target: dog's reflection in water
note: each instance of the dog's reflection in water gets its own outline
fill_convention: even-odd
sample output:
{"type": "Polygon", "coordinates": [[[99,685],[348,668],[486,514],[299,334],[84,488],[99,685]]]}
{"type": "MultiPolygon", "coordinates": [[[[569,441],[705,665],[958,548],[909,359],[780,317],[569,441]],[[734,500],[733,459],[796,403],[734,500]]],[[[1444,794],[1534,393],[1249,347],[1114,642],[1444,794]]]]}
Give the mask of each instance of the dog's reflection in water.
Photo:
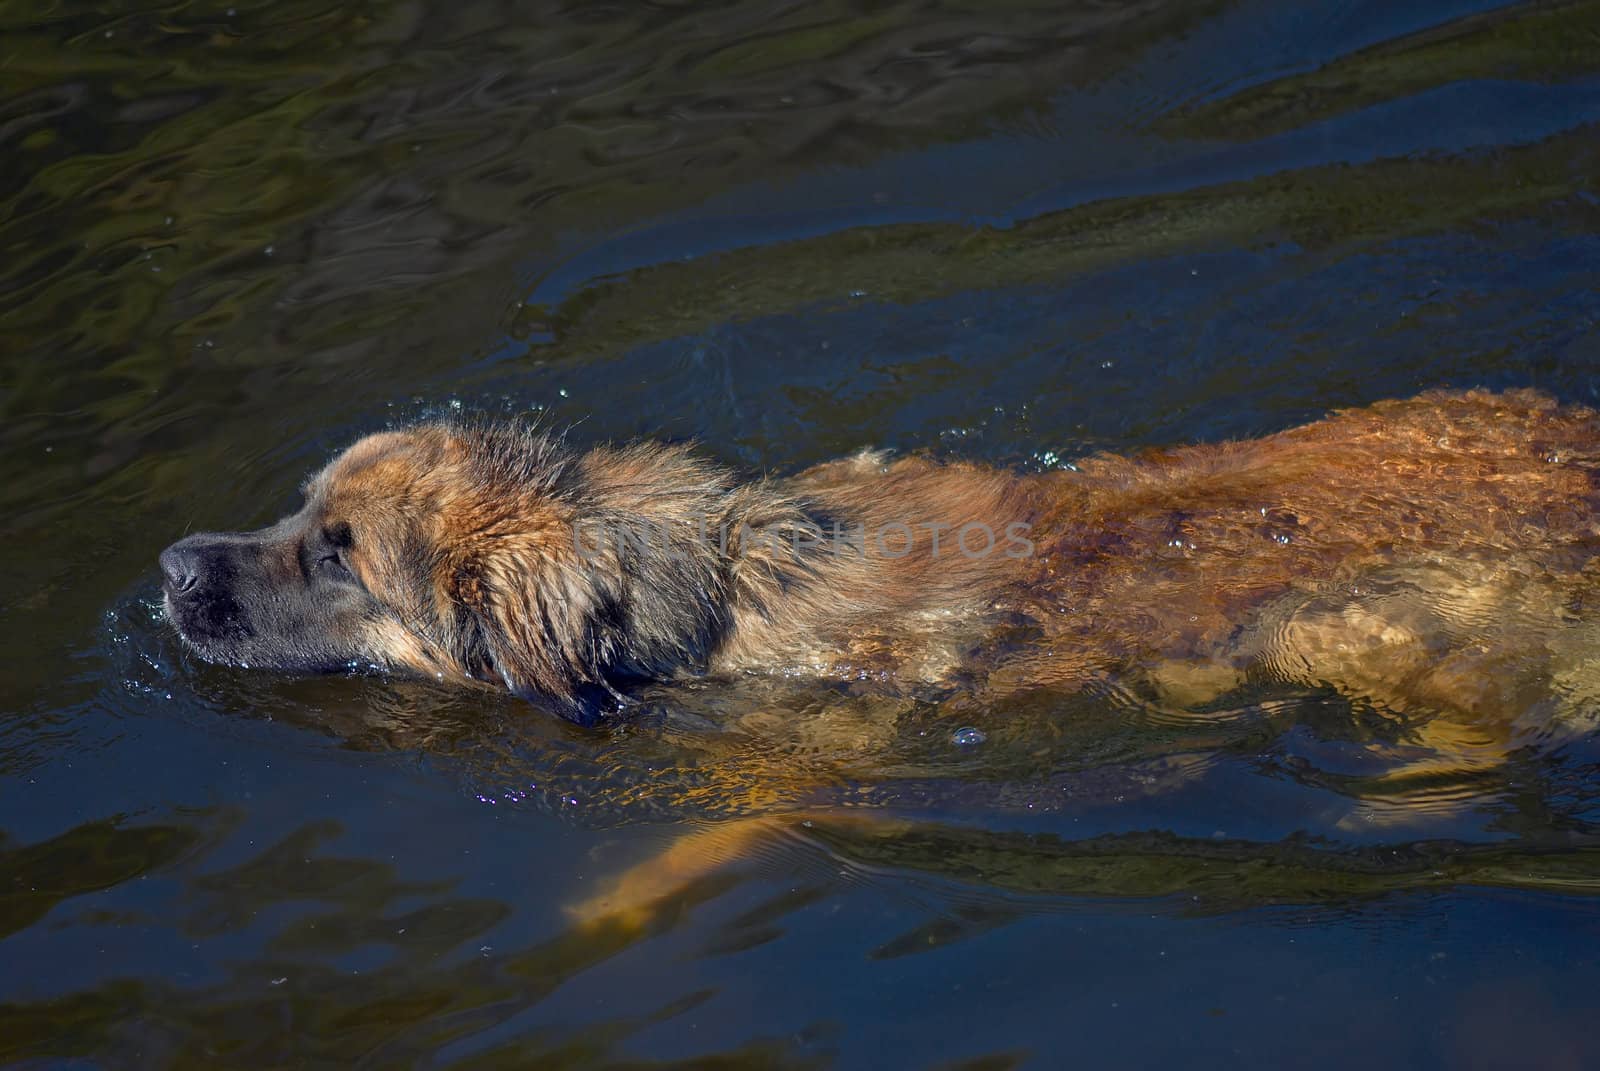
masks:
{"type": "MultiPolygon", "coordinates": [[[[1037,818],[1046,807],[1114,808],[1187,790],[1243,748],[1263,750],[1299,723],[1344,740],[1340,759],[1364,756],[1361,773],[1293,770],[1329,794],[1335,826],[1402,839],[1438,837],[1469,809],[1501,804],[1508,752],[1523,744],[1550,744],[1588,728],[1582,716],[1597,678],[1581,625],[1563,622],[1545,630],[1550,648],[1511,647],[1511,639],[1533,635],[1520,610],[1454,636],[1435,627],[1440,611],[1411,583],[1390,577],[1351,595],[1324,594],[1262,617],[1260,629],[1305,643],[1299,652],[1286,640],[1275,649],[1306,664],[1330,651],[1374,677],[1364,683],[1396,705],[1359,698],[1366,733],[1346,736],[1328,720],[1355,716],[1330,690],[1268,680],[1261,666],[1220,694],[1214,676],[1199,682],[1180,672],[1169,685],[1132,675],[1085,694],[1031,689],[985,705],[965,692],[917,700],[802,682],[692,682],[648,688],[612,724],[590,729],[532,715],[518,700],[493,701],[428,684],[376,678],[340,682],[345,701],[303,706],[296,720],[363,749],[425,752],[441,775],[498,806],[539,806],[597,830],[636,824],[679,830],[662,849],[632,862],[604,853],[565,898],[570,919],[579,930],[646,934],[738,875],[754,873],[778,851],[897,855],[870,842],[927,835],[918,813],[974,814],[1005,827],[1006,812],[1037,818]],[[1472,675],[1451,710],[1436,706],[1438,692],[1406,691],[1409,674],[1452,683],[1448,649],[1461,635],[1503,638],[1501,670],[1493,686],[1472,675]],[[1377,605],[1387,613],[1390,629],[1406,629],[1407,642],[1353,643],[1377,605]],[[975,748],[955,743],[957,730],[976,725],[987,739],[975,748]],[[1409,644],[1423,634],[1436,645],[1424,658],[1409,644]]],[[[1518,586],[1515,600],[1525,604],[1532,587],[1518,586]]],[[[913,859],[938,871],[938,859],[913,859]]]]}

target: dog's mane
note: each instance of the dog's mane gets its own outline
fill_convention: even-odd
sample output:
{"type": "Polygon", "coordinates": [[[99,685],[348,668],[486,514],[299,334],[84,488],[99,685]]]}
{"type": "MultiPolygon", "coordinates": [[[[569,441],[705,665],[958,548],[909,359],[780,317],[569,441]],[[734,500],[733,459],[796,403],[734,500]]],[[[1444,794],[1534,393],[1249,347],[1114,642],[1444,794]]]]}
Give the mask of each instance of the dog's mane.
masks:
{"type": "Polygon", "coordinates": [[[786,493],[766,479],[741,480],[732,469],[699,455],[689,445],[646,442],[577,449],[531,420],[469,420],[436,425],[461,446],[462,466],[475,506],[478,551],[454,563],[450,586],[457,598],[451,653],[477,675],[497,677],[515,693],[554,702],[567,717],[586,722],[620,701],[624,681],[703,671],[741,612],[770,616],[782,600],[819,581],[829,565],[808,538],[835,520],[812,502],[786,493]]]}

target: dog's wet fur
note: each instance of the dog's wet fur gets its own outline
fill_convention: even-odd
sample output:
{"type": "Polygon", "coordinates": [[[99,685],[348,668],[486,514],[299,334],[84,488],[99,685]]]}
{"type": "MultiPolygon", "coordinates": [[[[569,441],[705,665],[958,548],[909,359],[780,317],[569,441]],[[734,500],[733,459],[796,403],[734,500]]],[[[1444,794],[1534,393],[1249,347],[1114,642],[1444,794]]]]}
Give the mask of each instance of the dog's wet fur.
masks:
{"type": "Polygon", "coordinates": [[[634,680],[763,672],[863,681],[888,689],[965,689],[981,695],[1029,687],[1078,688],[1111,675],[1136,676],[1180,703],[1204,702],[1254,675],[1329,684],[1392,704],[1472,711],[1515,701],[1522,679],[1496,669],[1510,650],[1523,665],[1531,643],[1558,654],[1557,627],[1580,619],[1595,593],[1597,414],[1525,392],[1438,393],[1378,404],[1256,440],[1085,459],[1069,469],[1039,473],[865,453],[779,480],[745,480],[683,446],[643,443],[578,451],[522,423],[426,424],[362,438],[306,482],[300,511],[255,533],[190,535],[161,553],[167,613],[189,647],[211,662],[299,671],[335,671],[356,664],[509,690],[583,721],[618,707],[634,680]],[[962,529],[991,534],[956,544],[962,529]]]}

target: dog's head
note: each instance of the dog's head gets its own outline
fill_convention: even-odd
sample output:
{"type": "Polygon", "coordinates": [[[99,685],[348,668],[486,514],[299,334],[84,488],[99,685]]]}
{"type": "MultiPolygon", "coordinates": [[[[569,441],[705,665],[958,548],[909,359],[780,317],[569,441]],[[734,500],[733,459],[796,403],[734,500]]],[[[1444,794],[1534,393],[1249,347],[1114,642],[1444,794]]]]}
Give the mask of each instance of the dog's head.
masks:
{"type": "Polygon", "coordinates": [[[696,514],[712,510],[728,490],[723,472],[677,448],[653,446],[570,454],[536,431],[517,426],[429,425],[362,438],[304,484],[301,510],[258,532],[190,535],[161,552],[166,613],[187,644],[208,662],[319,673],[368,664],[459,682],[478,681],[547,701],[568,717],[587,721],[615,695],[614,681],[627,676],[658,675],[701,661],[723,624],[724,565],[709,548],[681,531],[696,514]],[[661,540],[584,540],[583,527],[631,523],[646,502],[665,533],[661,540]]]}

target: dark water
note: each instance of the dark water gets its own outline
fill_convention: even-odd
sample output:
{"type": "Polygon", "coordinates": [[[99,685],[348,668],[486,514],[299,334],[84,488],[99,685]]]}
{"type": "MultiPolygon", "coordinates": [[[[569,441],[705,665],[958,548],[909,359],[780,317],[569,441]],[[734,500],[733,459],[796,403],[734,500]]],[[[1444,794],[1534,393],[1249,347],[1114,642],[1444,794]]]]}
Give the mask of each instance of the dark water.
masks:
{"type": "Polygon", "coordinates": [[[1179,718],[1109,694],[1009,712],[913,708],[861,753],[832,754],[808,744],[807,719],[875,719],[860,699],[812,687],[707,686],[648,694],[620,727],[578,731],[519,704],[370,678],[283,680],[194,664],[158,619],[154,554],[183,530],[260,524],[292,504],[298,478],[359,432],[454,409],[546,412],[580,443],[637,435],[698,438],[722,460],[781,473],[870,443],[1045,468],[1092,450],[1263,433],[1348,405],[1441,385],[1530,386],[1593,405],[1600,357],[1600,3],[1003,2],[543,4],[219,0],[148,7],[17,2],[0,9],[0,541],[0,658],[0,1059],[32,1067],[963,1067],[1582,1067],[1600,1064],[1600,739],[1585,732],[1536,741],[1450,806],[1363,822],[1363,781],[1405,749],[1403,729],[1327,694],[1264,694],[1237,708],[1179,718]],[[686,830],[784,804],[713,786],[752,757],[807,765],[867,821],[797,827],[683,893],[643,932],[575,927],[564,909],[686,830]],[[989,739],[963,749],[949,735],[976,718],[989,739]]]}

